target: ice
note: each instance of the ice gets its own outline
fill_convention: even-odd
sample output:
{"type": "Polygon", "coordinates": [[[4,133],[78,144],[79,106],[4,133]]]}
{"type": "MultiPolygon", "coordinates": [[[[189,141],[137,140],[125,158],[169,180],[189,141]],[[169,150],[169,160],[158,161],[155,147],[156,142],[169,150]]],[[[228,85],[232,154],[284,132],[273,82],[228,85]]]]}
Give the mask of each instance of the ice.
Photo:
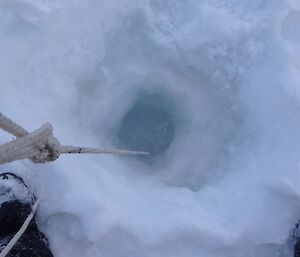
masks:
{"type": "MultiPolygon", "coordinates": [[[[1,1],[0,8],[0,110],[31,132],[49,120],[54,128],[55,136],[64,144],[109,148],[120,147],[155,152],[150,162],[135,157],[78,155],[61,157],[56,162],[37,166],[27,161],[4,166],[3,170],[16,171],[43,197],[38,213],[39,225],[48,237],[55,257],[103,256],[116,257],[259,257],[288,256],[289,233],[300,217],[300,176],[299,169],[300,153],[299,28],[299,5],[298,1],[226,0],[201,1],[191,0],[120,0],[116,1],[74,0],[20,1],[1,1]]],[[[0,143],[8,141],[11,137],[1,132],[0,143]]]]}
{"type": "Polygon", "coordinates": [[[300,22],[300,11],[294,11],[296,10],[292,11],[284,18],[283,24],[282,22],[281,34],[284,39],[293,43],[298,44],[300,41],[300,36],[299,38],[300,30],[299,32],[300,22]]]}
{"type": "Polygon", "coordinates": [[[176,123],[174,118],[171,116],[175,115],[170,111],[171,107],[166,106],[167,100],[158,95],[146,95],[137,100],[133,107],[126,113],[121,123],[117,136],[120,142],[120,145],[127,149],[145,151],[149,152],[151,155],[143,158],[142,160],[150,160],[166,151],[172,142],[174,136],[176,123]]]}

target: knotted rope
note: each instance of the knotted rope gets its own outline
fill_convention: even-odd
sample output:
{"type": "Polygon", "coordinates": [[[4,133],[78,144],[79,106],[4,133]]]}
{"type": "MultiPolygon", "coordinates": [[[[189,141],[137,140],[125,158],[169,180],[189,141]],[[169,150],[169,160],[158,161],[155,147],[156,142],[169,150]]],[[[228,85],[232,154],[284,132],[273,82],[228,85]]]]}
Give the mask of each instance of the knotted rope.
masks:
{"type": "Polygon", "coordinates": [[[62,154],[80,153],[109,154],[124,154],[143,155],[147,155],[150,153],[137,151],[119,150],[104,150],[96,148],[85,147],[62,146],[59,142],[53,135],[53,129],[51,124],[47,123],[40,128],[30,133],[0,112],[0,128],[13,135],[17,138],[12,141],[0,146],[0,165],[17,160],[28,159],[35,163],[42,163],[54,161],[62,154]]]}
{"type": "MultiPolygon", "coordinates": [[[[62,154],[80,153],[113,154],[124,154],[147,155],[150,153],[145,152],[122,150],[104,150],[96,148],[84,147],[62,146],[59,142],[53,135],[53,129],[50,123],[47,123],[40,128],[30,133],[0,112],[0,128],[15,136],[17,138],[10,142],[0,146],[0,165],[17,160],[28,159],[35,163],[42,163],[54,161],[62,154]]],[[[6,257],[10,251],[25,231],[34,216],[40,200],[39,198],[35,203],[30,214],[25,221],[23,225],[0,254],[0,257],[6,257]]]]}

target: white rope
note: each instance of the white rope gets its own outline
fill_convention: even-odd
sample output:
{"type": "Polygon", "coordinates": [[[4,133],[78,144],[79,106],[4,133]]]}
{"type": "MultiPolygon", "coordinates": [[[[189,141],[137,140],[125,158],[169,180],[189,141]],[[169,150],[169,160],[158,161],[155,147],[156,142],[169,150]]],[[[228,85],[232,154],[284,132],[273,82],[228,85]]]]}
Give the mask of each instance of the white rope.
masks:
{"type": "MultiPolygon", "coordinates": [[[[41,200],[43,198],[45,191],[45,184],[43,180],[42,181],[42,189],[39,197],[33,205],[30,213],[24,222],[22,226],[12,239],[9,242],[1,252],[0,255],[0,257],[6,257],[11,250],[25,232],[29,225],[31,221],[34,217],[41,200]]],[[[34,172],[34,169],[25,163],[23,162],[21,163],[34,172]]]]}
{"type": "Polygon", "coordinates": [[[59,142],[53,135],[53,129],[50,123],[47,123],[40,128],[30,133],[20,126],[8,118],[0,112],[0,128],[13,135],[17,138],[10,142],[0,146],[0,165],[17,160],[28,159],[35,163],[43,163],[56,160],[61,154],[82,153],[105,154],[124,154],[143,155],[147,155],[150,153],[137,151],[119,150],[104,150],[96,148],[84,147],[62,146],[59,142]]]}
{"type": "MultiPolygon", "coordinates": [[[[59,142],[53,135],[53,129],[50,123],[47,123],[40,128],[30,133],[0,112],[0,128],[15,136],[17,138],[10,142],[0,146],[0,165],[17,160],[28,159],[35,163],[42,163],[54,161],[62,154],[84,153],[103,154],[124,154],[143,155],[147,155],[150,153],[145,152],[122,150],[104,150],[96,148],[84,147],[62,146],[59,142]]],[[[9,252],[21,237],[29,225],[34,216],[40,201],[40,199],[38,199],[33,206],[31,212],[20,229],[3,250],[0,254],[0,257],[6,257],[9,252]]]]}
{"type": "Polygon", "coordinates": [[[38,199],[33,206],[31,212],[28,216],[24,222],[22,226],[19,230],[2,251],[0,254],[0,257],[6,257],[7,255],[25,232],[34,216],[40,201],[40,199],[38,199]]]}

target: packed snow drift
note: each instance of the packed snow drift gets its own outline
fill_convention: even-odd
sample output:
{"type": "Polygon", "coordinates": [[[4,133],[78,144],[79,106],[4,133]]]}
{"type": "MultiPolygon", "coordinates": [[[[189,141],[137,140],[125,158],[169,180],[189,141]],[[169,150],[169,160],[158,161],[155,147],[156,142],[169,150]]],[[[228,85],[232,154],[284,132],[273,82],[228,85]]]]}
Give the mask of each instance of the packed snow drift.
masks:
{"type": "MultiPolygon", "coordinates": [[[[300,218],[300,2],[296,0],[202,0],[85,0],[1,0],[0,8],[0,111],[31,131],[49,121],[53,125],[55,135],[62,144],[149,151],[152,157],[93,155],[62,156],[55,162],[37,166],[25,160],[0,167],[4,171],[12,171],[22,175],[42,199],[38,212],[39,225],[50,241],[51,249],[56,257],[259,257],[290,256],[289,233],[300,218]]],[[[9,135],[1,133],[0,144],[12,140],[9,135]]]]}

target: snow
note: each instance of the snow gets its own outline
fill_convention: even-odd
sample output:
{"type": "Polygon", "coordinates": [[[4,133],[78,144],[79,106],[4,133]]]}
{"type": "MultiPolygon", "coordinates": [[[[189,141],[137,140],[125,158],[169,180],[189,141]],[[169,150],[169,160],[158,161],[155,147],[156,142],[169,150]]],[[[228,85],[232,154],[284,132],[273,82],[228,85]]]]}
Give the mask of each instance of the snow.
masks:
{"type": "MultiPolygon", "coordinates": [[[[0,111],[31,131],[48,121],[52,123],[57,138],[64,144],[108,148],[119,147],[118,134],[123,119],[141,96],[161,95],[168,101],[174,118],[174,136],[167,149],[151,163],[133,157],[107,156],[62,156],[56,162],[43,165],[34,165],[27,161],[6,165],[3,169],[21,174],[43,199],[38,212],[39,224],[49,239],[55,257],[99,256],[120,257],[260,257],[287,256],[287,243],[290,232],[300,217],[300,136],[300,85],[300,43],[300,1],[226,0],[115,0],[111,1],[93,0],[2,0],[0,4],[0,111]]],[[[1,144],[11,139],[4,132],[0,139],[1,144]]]]}

